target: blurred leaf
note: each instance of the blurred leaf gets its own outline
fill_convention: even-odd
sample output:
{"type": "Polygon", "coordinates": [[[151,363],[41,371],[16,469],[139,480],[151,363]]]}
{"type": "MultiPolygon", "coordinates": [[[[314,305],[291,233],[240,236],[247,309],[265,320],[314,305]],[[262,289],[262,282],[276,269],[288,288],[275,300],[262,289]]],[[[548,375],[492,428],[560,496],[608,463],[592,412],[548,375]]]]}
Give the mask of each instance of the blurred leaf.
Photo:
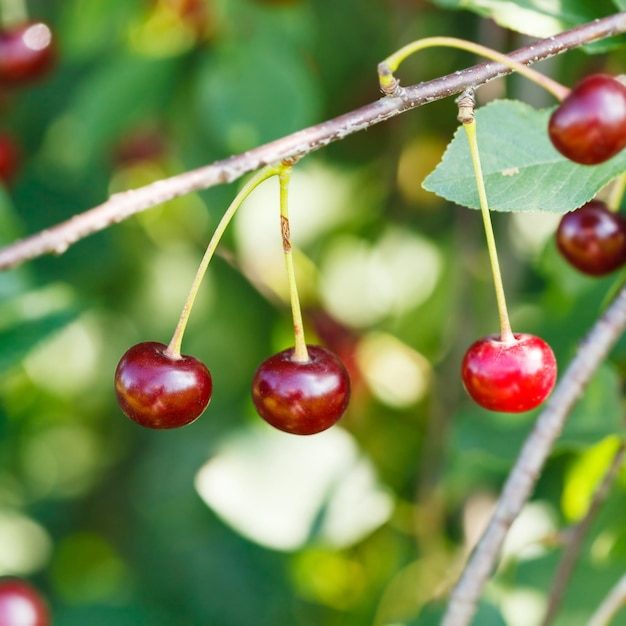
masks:
{"type": "Polygon", "coordinates": [[[569,522],[577,521],[586,514],[594,494],[620,446],[622,440],[616,436],[610,436],[582,453],[572,465],[566,474],[561,503],[562,510],[569,522]]]}
{"type": "Polygon", "coordinates": [[[316,83],[312,78],[310,70],[297,51],[276,37],[260,36],[254,39],[227,44],[215,50],[214,54],[206,57],[199,70],[197,99],[201,120],[210,138],[218,142],[225,152],[241,152],[312,124],[318,116],[320,105],[320,97],[316,83]]]}
{"type": "Polygon", "coordinates": [[[612,14],[614,10],[610,0],[600,0],[592,3],[585,0],[562,0],[558,2],[550,3],[543,0],[509,0],[505,2],[501,0],[434,0],[436,4],[449,8],[460,9],[469,9],[484,17],[490,18],[503,27],[537,37],[546,37],[596,18],[612,14]]]}
{"type": "Polygon", "coordinates": [[[349,546],[359,541],[385,522],[391,514],[393,502],[388,490],[378,483],[372,464],[357,447],[353,438],[338,426],[312,437],[297,437],[276,431],[263,424],[241,433],[222,447],[201,469],[196,480],[196,487],[203,500],[227,523],[252,541],[279,550],[296,550],[311,541],[321,541],[337,547],[349,546]]]}
{"type": "MultiPolygon", "coordinates": [[[[564,213],[580,206],[591,199],[610,181],[626,170],[626,150],[603,164],[591,167],[573,163],[558,153],[551,143],[547,133],[548,122],[552,109],[536,110],[520,101],[498,100],[476,110],[476,126],[488,201],[491,210],[510,212],[541,211],[564,213]]],[[[476,209],[480,208],[475,178],[465,131],[459,126],[445,153],[442,161],[423,183],[424,188],[434,192],[452,202],[476,209]]]]}
{"type": "Polygon", "coordinates": [[[119,53],[101,64],[81,81],[73,102],[65,117],[60,120],[59,134],[63,134],[65,142],[61,143],[61,136],[53,135],[51,149],[61,150],[76,167],[85,170],[95,156],[99,156],[120,133],[142,120],[163,110],[171,96],[179,65],[176,59],[153,59],[125,53],[119,53]]]}
{"type": "Polygon", "coordinates": [[[52,333],[62,328],[77,317],[78,311],[74,310],[67,310],[48,315],[37,319],[22,321],[11,327],[0,331],[0,345],[2,349],[0,353],[0,372],[16,365],[27,355],[30,350],[52,333]]]}
{"type": "MultiPolygon", "coordinates": [[[[475,614],[471,622],[472,626],[508,626],[499,610],[492,604],[484,601],[480,601],[477,606],[475,614]]],[[[445,612],[445,607],[427,606],[420,614],[418,618],[402,624],[396,626],[439,626],[445,612]]]]}
{"type": "Polygon", "coordinates": [[[59,27],[63,40],[63,50],[64,58],[75,59],[96,58],[107,50],[114,49],[119,46],[122,35],[128,28],[129,21],[135,19],[141,7],[141,3],[137,0],[91,0],[87,2],[79,1],[66,2],[59,5],[60,14],[59,27]]]}
{"type": "Polygon", "coordinates": [[[597,371],[592,378],[581,399],[576,404],[569,417],[558,443],[558,449],[577,447],[585,447],[598,441],[609,435],[624,433],[625,428],[620,377],[612,366],[604,364],[597,371]]]}

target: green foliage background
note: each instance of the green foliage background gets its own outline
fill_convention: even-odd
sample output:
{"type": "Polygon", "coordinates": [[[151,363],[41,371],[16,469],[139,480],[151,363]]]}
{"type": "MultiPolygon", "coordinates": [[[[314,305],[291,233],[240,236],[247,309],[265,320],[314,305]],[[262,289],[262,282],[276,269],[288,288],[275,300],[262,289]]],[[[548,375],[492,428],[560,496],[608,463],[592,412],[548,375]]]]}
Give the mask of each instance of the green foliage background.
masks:
{"type": "MultiPolygon", "coordinates": [[[[214,375],[214,399],[202,419],[178,432],[145,431],[123,416],[113,398],[112,377],[121,353],[140,340],[168,341],[204,247],[238,185],[228,185],[173,201],[80,242],[58,257],[42,258],[0,276],[0,574],[25,576],[43,590],[53,609],[55,626],[213,625],[218,626],[421,625],[436,624],[445,592],[463,558],[467,537],[478,532],[536,415],[487,414],[467,400],[458,373],[462,353],[476,337],[497,331],[497,316],[479,215],[422,189],[421,181],[437,166],[456,130],[455,105],[445,99],[330,146],[297,164],[293,185],[309,214],[292,207],[299,272],[310,341],[325,341],[349,362],[356,393],[342,425],[350,445],[335,442],[339,469],[324,483],[320,475],[332,464],[323,451],[303,474],[298,456],[284,456],[250,406],[249,384],[257,364],[292,341],[282,266],[274,259],[255,214],[278,215],[277,187],[261,195],[229,230],[191,318],[183,349],[206,362],[214,375]],[[274,486],[300,511],[312,502],[306,535],[283,550],[258,540],[200,497],[198,471],[212,460],[229,459],[229,450],[258,480],[246,510],[247,485],[229,475],[248,530],[274,505],[274,486]],[[328,529],[341,487],[354,498],[342,510],[351,522],[342,543],[328,529]],[[386,502],[371,519],[354,514],[375,496],[386,502]]],[[[624,3],[564,1],[550,14],[544,2],[428,2],[416,0],[205,0],[198,21],[180,20],[173,0],[31,0],[30,13],[49,22],[59,40],[59,64],[43,82],[1,95],[1,127],[19,136],[24,158],[19,178],[0,196],[0,241],[4,244],[97,205],[111,194],[210,163],[378,99],[376,64],[406,42],[433,34],[465,37],[506,51],[525,44],[527,35],[543,36],[622,8],[624,3]]],[[[489,153],[503,125],[527,143],[537,136],[553,102],[518,76],[479,89],[479,104],[507,98],[525,103],[485,105],[484,158],[495,162],[494,195],[503,202],[494,218],[514,329],[544,336],[564,366],[624,275],[594,281],[579,275],[558,257],[551,238],[559,213],[576,207],[625,167],[623,155],[590,182],[556,164],[545,139],[521,165],[520,179],[504,180],[496,168],[515,157],[510,141],[489,153]],[[530,130],[506,115],[533,106],[530,130]]],[[[626,344],[620,344],[595,378],[571,417],[483,603],[475,624],[535,624],[559,556],[557,534],[582,516],[623,431],[623,378],[626,344]]],[[[626,567],[626,476],[623,471],[590,535],[556,624],[582,625],[626,567]]],[[[605,44],[593,55],[577,50],[539,66],[567,84],[593,71],[623,72],[624,50],[605,44]]],[[[471,65],[477,60],[461,51],[427,50],[401,67],[403,84],[418,83],[471,65]]],[[[445,157],[457,160],[433,173],[426,186],[459,203],[473,206],[474,190],[458,140],[445,157]]]]}

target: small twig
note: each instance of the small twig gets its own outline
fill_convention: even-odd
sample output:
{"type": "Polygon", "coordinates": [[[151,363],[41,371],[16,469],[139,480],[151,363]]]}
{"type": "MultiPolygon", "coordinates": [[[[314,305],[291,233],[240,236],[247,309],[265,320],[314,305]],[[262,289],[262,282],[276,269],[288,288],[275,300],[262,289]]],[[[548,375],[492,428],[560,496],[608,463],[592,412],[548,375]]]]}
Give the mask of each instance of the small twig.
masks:
{"type": "MultiPolygon", "coordinates": [[[[266,165],[305,155],[352,134],[366,129],[416,107],[457,94],[469,87],[475,87],[510,73],[512,69],[496,62],[486,62],[419,85],[403,88],[401,97],[387,97],[333,119],[302,130],[239,155],[130,191],[114,195],[106,202],[55,226],[19,241],[0,250],[0,269],[5,269],[45,254],[61,254],[78,241],[138,213],[172,199],[192,192],[235,181],[245,174],[266,165]]],[[[513,59],[525,64],[531,64],[594,41],[626,32],[626,11],[580,26],[521,48],[509,55],[513,59]]]]}
{"type": "Polygon", "coordinates": [[[588,626],[608,626],[620,608],[626,605],[626,573],[611,590],[588,622],[588,626]]]}
{"type": "Polygon", "coordinates": [[[460,578],[452,592],[442,626],[468,626],[471,622],[480,595],[498,559],[504,539],[511,525],[529,498],[539,475],[565,423],[567,416],[595,372],[626,328],[626,287],[623,287],[583,340],[575,356],[563,374],[526,440],[515,464],[509,475],[488,526],[469,558],[460,578]]]}
{"type": "Polygon", "coordinates": [[[547,610],[540,626],[548,626],[556,616],[560,608],[565,593],[587,534],[608,494],[622,464],[626,451],[626,442],[622,441],[618,447],[611,462],[594,494],[593,498],[585,515],[579,522],[568,531],[567,538],[563,551],[563,555],[555,572],[550,590],[547,610]]]}

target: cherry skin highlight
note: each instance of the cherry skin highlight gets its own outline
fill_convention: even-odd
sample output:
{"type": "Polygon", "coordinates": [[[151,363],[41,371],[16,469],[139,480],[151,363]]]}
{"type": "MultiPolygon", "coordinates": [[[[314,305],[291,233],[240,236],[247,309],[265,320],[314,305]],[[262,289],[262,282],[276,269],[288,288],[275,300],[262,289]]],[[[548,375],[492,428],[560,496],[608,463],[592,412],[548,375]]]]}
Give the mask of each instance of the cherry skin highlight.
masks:
{"type": "Polygon", "coordinates": [[[293,348],[281,352],[270,357],[261,364],[255,373],[252,384],[252,396],[254,404],[260,416],[274,427],[287,433],[306,435],[316,434],[329,428],[341,418],[347,408],[351,391],[349,374],[341,361],[334,353],[320,346],[307,346],[309,360],[305,362],[293,361],[293,348]]]}
{"type": "Polygon", "coordinates": [[[580,81],[552,114],[548,126],[548,134],[555,148],[568,159],[584,165],[594,165],[604,162],[619,153],[626,145],[626,86],[611,76],[603,74],[593,74],[580,81]]]}
{"type": "Polygon", "coordinates": [[[465,388],[474,401],[485,409],[496,411],[514,413],[528,411],[535,408],[543,402],[550,393],[556,381],[557,367],[556,360],[552,351],[548,344],[540,338],[529,334],[515,334],[512,342],[502,342],[499,335],[492,335],[479,339],[469,347],[462,362],[461,373],[465,388]]]}
{"type": "Polygon", "coordinates": [[[118,402],[123,412],[132,420],[145,427],[156,429],[166,429],[177,428],[191,423],[202,414],[210,402],[212,391],[212,379],[209,371],[203,363],[194,357],[182,355],[180,359],[174,359],[165,353],[166,345],[156,342],[143,342],[132,347],[122,356],[115,373],[115,390],[118,402]]]}
{"type": "Polygon", "coordinates": [[[47,74],[53,65],[56,57],[51,29],[44,23],[40,22],[29,22],[0,32],[0,82],[6,85],[19,85],[29,83],[38,79],[47,74]]]}
{"type": "Polygon", "coordinates": [[[626,220],[620,215],[609,210],[603,202],[593,200],[562,217],[556,232],[556,243],[561,254],[573,267],[586,274],[593,276],[600,276],[608,274],[626,264],[626,220]]]}
{"type": "Polygon", "coordinates": [[[47,604],[38,591],[28,583],[19,579],[9,578],[0,580],[0,626],[49,626],[51,622],[47,604]]]}

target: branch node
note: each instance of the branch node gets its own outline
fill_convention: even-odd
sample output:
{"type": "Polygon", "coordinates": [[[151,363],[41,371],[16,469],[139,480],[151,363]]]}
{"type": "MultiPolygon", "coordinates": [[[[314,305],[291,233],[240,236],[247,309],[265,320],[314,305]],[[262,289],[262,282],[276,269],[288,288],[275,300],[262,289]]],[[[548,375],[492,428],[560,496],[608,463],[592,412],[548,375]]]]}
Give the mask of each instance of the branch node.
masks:
{"type": "Polygon", "coordinates": [[[474,119],[474,114],[476,102],[474,87],[469,87],[463,91],[461,95],[455,99],[458,109],[457,120],[464,124],[471,123],[474,119]]]}

